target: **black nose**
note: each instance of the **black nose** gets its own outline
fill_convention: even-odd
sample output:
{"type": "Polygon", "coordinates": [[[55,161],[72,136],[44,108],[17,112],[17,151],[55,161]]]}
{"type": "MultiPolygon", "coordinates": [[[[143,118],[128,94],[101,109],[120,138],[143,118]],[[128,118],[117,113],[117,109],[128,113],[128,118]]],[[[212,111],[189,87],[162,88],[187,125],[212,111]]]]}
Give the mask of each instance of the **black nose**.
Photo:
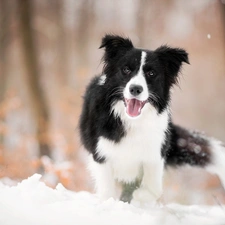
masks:
{"type": "Polygon", "coordinates": [[[131,85],[129,89],[131,94],[134,96],[136,96],[140,94],[141,92],[142,94],[143,88],[143,87],[139,85],[131,85]]]}

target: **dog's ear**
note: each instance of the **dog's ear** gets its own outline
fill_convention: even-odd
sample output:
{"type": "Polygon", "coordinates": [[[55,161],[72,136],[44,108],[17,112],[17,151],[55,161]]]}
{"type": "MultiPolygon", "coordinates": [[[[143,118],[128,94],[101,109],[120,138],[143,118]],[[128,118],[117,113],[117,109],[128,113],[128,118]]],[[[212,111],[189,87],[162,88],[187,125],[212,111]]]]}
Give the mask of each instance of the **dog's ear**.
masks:
{"type": "Polygon", "coordinates": [[[189,64],[188,54],[184,49],[178,48],[171,48],[165,45],[156,49],[155,52],[158,56],[160,61],[163,63],[163,67],[164,67],[167,73],[167,74],[171,80],[172,83],[176,83],[177,79],[176,79],[179,72],[183,63],[185,63],[189,64]]]}
{"type": "Polygon", "coordinates": [[[102,38],[102,42],[100,47],[98,48],[105,48],[105,50],[104,61],[108,61],[111,59],[115,59],[115,58],[124,54],[129,50],[133,48],[133,45],[130,39],[115,35],[104,35],[106,36],[102,38]]]}

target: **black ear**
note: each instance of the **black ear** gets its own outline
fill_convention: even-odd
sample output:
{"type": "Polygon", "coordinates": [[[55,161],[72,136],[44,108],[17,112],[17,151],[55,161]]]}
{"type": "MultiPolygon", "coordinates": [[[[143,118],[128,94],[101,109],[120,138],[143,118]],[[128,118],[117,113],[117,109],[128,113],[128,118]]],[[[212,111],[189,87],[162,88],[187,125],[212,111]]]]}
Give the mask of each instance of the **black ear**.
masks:
{"type": "Polygon", "coordinates": [[[155,51],[158,56],[160,60],[163,64],[168,76],[170,77],[172,82],[174,83],[176,82],[176,78],[181,68],[183,62],[189,64],[188,54],[184,49],[178,48],[171,48],[165,45],[166,46],[162,46],[156,49],[156,51],[155,51]]]}
{"type": "Polygon", "coordinates": [[[119,56],[126,53],[129,50],[133,48],[133,45],[130,39],[115,35],[104,35],[106,36],[102,38],[102,42],[100,47],[98,48],[105,48],[105,52],[104,59],[105,61],[109,61],[110,59],[114,59],[119,56]]]}

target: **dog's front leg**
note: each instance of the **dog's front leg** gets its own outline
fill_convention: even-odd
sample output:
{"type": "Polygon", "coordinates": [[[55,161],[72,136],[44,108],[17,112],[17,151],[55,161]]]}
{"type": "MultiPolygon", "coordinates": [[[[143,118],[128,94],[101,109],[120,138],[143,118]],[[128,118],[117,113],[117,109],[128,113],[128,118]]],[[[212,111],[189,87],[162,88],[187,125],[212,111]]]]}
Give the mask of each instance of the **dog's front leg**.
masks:
{"type": "Polygon", "coordinates": [[[133,202],[150,203],[157,201],[161,196],[162,195],[163,187],[163,180],[164,162],[161,158],[158,162],[147,162],[143,163],[143,178],[140,187],[134,191],[133,196],[133,202]]]}
{"type": "Polygon", "coordinates": [[[96,194],[103,200],[105,200],[111,197],[113,197],[115,200],[117,197],[117,193],[116,182],[114,178],[111,165],[108,162],[102,163],[95,162],[91,156],[89,163],[89,169],[93,179],[94,179],[95,187],[96,194]]]}

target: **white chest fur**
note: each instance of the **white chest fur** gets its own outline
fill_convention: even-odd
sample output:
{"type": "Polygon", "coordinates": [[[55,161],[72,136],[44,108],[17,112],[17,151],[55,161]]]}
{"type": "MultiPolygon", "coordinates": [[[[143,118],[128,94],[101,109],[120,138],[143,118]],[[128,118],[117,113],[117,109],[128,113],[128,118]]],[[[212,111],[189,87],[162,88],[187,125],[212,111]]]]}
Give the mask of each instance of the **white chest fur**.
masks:
{"type": "Polygon", "coordinates": [[[158,115],[155,109],[150,104],[146,104],[142,110],[142,115],[138,118],[133,119],[129,118],[125,113],[124,104],[122,101],[118,101],[113,107],[112,111],[114,115],[120,117],[124,125],[126,132],[126,136],[121,139],[118,144],[103,137],[99,138],[97,150],[100,155],[106,157],[107,163],[111,168],[113,177],[118,181],[131,182],[135,180],[144,164],[153,165],[153,166],[164,163],[161,157],[161,147],[164,141],[165,137],[165,132],[167,128],[169,115],[168,111],[163,112],[162,114],[158,115]]]}

